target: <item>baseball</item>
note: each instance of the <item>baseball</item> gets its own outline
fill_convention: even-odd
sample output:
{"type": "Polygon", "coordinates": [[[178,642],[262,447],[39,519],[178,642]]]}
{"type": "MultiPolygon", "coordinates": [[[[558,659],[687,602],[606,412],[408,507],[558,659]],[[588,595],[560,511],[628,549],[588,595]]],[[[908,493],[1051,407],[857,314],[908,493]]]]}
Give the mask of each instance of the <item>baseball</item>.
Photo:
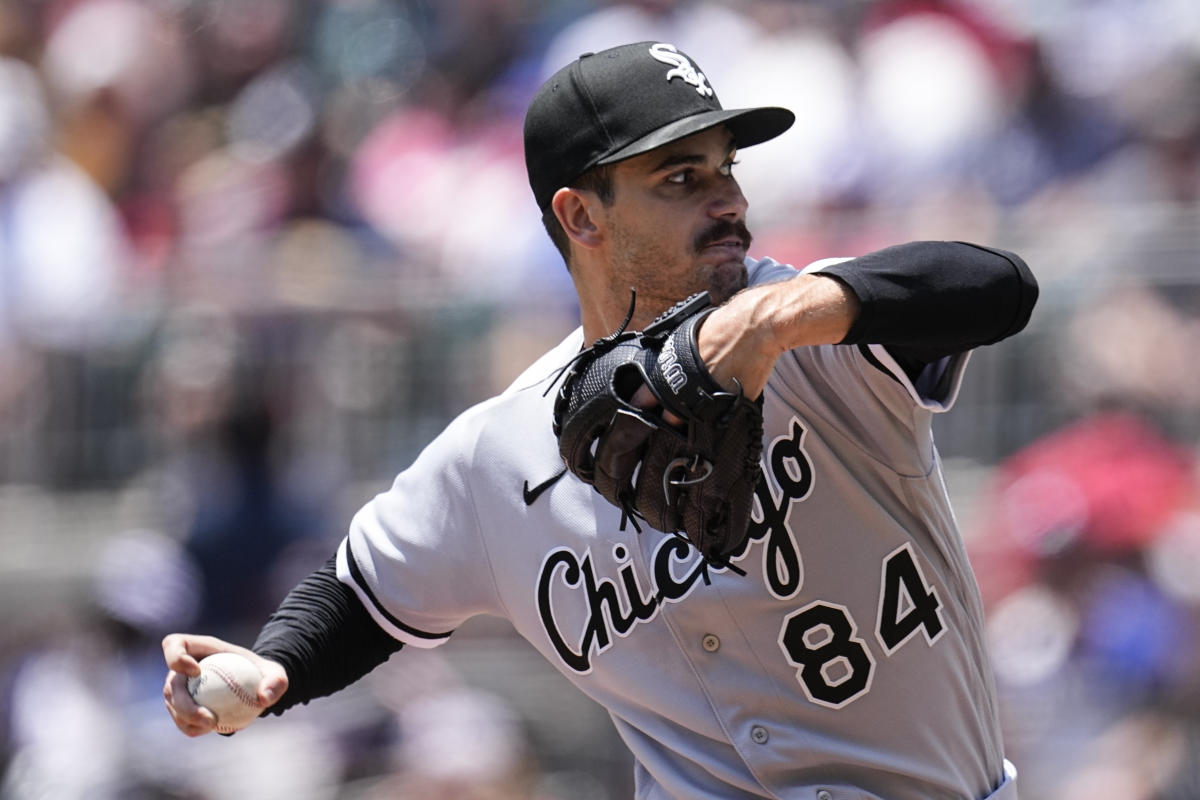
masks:
{"type": "Polygon", "coordinates": [[[255,664],[243,656],[232,653],[217,653],[200,660],[201,674],[197,677],[190,677],[187,682],[188,692],[196,702],[212,711],[217,721],[216,730],[220,733],[231,733],[246,727],[257,718],[262,710],[258,703],[258,686],[263,677],[255,664]]]}

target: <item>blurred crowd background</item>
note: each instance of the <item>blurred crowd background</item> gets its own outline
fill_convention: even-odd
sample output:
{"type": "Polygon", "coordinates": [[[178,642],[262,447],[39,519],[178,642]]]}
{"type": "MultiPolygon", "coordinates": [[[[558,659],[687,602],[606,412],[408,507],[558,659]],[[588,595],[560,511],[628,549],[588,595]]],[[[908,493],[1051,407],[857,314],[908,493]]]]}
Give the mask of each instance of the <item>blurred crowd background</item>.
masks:
{"type": "Polygon", "coordinates": [[[200,630],[247,643],[286,590],[330,554],[357,506],[382,489],[457,412],[501,389],[522,367],[576,324],[573,291],[525,184],[520,133],[523,108],[542,79],[580,53],[642,38],[668,41],[697,58],[727,107],[768,102],[792,107],[800,121],[785,137],[740,154],[756,253],[802,264],[918,238],[974,239],[1019,251],[1039,275],[1043,296],[1027,332],[975,355],[956,409],[936,422],[948,480],[984,593],[1009,753],[1020,769],[1025,800],[1194,800],[1200,796],[1200,367],[1200,6],[1191,0],[638,0],[0,0],[0,671],[0,798],[187,798],[610,800],[630,796],[630,761],[606,718],[498,621],[473,622],[438,651],[406,652],[349,690],[233,736],[191,740],[177,733],[162,707],[160,637],[170,630],[200,630]]]}

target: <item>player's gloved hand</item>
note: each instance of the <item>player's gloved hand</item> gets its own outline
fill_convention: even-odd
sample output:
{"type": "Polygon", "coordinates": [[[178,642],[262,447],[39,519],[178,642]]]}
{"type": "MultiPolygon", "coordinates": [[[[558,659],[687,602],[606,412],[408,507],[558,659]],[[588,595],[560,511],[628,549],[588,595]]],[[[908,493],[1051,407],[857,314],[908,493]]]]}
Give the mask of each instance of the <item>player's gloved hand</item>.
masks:
{"type": "Polygon", "coordinates": [[[258,701],[264,710],[280,699],[288,687],[288,677],[282,665],[263,658],[247,649],[210,636],[175,633],[165,637],[162,644],[164,657],[168,670],[163,690],[164,699],[167,709],[179,730],[192,738],[215,731],[216,719],[211,711],[199,705],[192,699],[187,687],[188,677],[199,677],[201,670],[199,661],[207,656],[221,652],[237,653],[254,662],[263,676],[258,689],[258,701]]]}
{"type": "Polygon", "coordinates": [[[709,375],[697,351],[697,330],[713,308],[706,292],[677,304],[639,333],[622,329],[581,352],[571,364],[554,407],[554,429],[565,465],[633,520],[642,519],[658,530],[683,534],[709,562],[722,567],[742,549],[747,535],[755,485],[759,481],[763,423],[760,400],[750,400],[740,391],[728,392],[709,375]],[[634,399],[642,387],[648,387],[659,405],[649,409],[634,399]]]}

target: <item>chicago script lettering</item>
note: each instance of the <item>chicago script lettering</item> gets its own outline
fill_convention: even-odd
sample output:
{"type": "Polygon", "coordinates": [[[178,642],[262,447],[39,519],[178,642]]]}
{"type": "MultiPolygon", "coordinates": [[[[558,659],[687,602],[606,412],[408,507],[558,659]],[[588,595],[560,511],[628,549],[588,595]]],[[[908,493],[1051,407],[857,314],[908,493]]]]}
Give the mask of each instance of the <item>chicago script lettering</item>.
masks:
{"type": "Polygon", "coordinates": [[[797,542],[788,520],[792,502],[805,500],[811,492],[814,480],[814,473],[812,463],[803,445],[807,431],[799,419],[793,417],[788,434],[774,440],[767,450],[768,466],[756,487],[755,494],[761,516],[752,515],[748,541],[766,540],[763,552],[764,576],[769,590],[775,598],[784,599],[794,596],[800,589],[803,582],[802,562],[797,542]]]}
{"type": "Polygon", "coordinates": [[[620,583],[596,575],[590,550],[581,558],[569,548],[556,549],[547,556],[539,573],[537,599],[539,616],[555,651],[572,671],[587,674],[591,669],[591,658],[611,647],[613,634],[623,638],[637,623],[654,619],[662,602],[676,602],[685,598],[707,567],[701,559],[688,566],[686,574],[680,577],[675,570],[692,556],[690,545],[680,538],[668,537],[654,551],[652,559],[655,588],[648,596],[642,589],[632,563],[627,563],[619,569],[620,583]],[[554,599],[556,589],[560,592],[566,590],[573,599],[581,596],[587,612],[582,629],[573,636],[562,628],[562,622],[556,614],[554,599]]]}
{"type": "MultiPolygon", "coordinates": [[[[538,614],[553,648],[565,665],[581,675],[591,672],[593,658],[613,645],[615,637],[626,637],[637,624],[655,619],[663,604],[684,600],[708,571],[724,571],[706,564],[683,537],[665,536],[652,553],[650,568],[651,587],[647,591],[623,545],[616,546],[617,580],[599,575],[590,549],[580,555],[567,546],[548,552],[539,572],[536,594],[538,614]],[[568,624],[582,608],[584,614],[582,623],[568,624]],[[574,613],[569,615],[560,610],[568,605],[574,613]]],[[[767,449],[764,474],[755,491],[756,504],[746,545],[733,559],[742,557],[752,542],[763,541],[763,572],[768,590],[777,599],[787,599],[799,592],[803,582],[803,562],[788,518],[792,503],[805,500],[812,491],[814,476],[813,464],[803,446],[807,430],[798,418],[793,418],[786,434],[775,439],[767,449]]]]}

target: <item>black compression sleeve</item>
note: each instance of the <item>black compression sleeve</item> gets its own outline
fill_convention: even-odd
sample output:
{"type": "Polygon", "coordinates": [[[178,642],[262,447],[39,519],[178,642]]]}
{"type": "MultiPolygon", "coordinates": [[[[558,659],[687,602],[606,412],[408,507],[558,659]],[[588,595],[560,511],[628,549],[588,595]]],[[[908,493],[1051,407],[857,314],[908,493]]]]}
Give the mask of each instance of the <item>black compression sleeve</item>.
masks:
{"type": "Polygon", "coordinates": [[[300,582],[287,596],[262,629],[252,649],[260,655],[283,665],[288,675],[289,687],[284,696],[265,713],[278,714],[295,705],[336,692],[367,674],[401,648],[401,644],[377,626],[350,588],[337,579],[335,558],[331,558],[326,564],[300,582]]]}
{"type": "Polygon", "coordinates": [[[835,277],[854,291],[860,302],[860,313],[842,344],[881,344],[902,361],[930,362],[945,356],[1002,340],[1022,330],[1028,322],[1038,295],[1038,284],[1025,262],[1013,253],[963,242],[916,242],[890,247],[822,269],[819,274],[835,277]]]}

